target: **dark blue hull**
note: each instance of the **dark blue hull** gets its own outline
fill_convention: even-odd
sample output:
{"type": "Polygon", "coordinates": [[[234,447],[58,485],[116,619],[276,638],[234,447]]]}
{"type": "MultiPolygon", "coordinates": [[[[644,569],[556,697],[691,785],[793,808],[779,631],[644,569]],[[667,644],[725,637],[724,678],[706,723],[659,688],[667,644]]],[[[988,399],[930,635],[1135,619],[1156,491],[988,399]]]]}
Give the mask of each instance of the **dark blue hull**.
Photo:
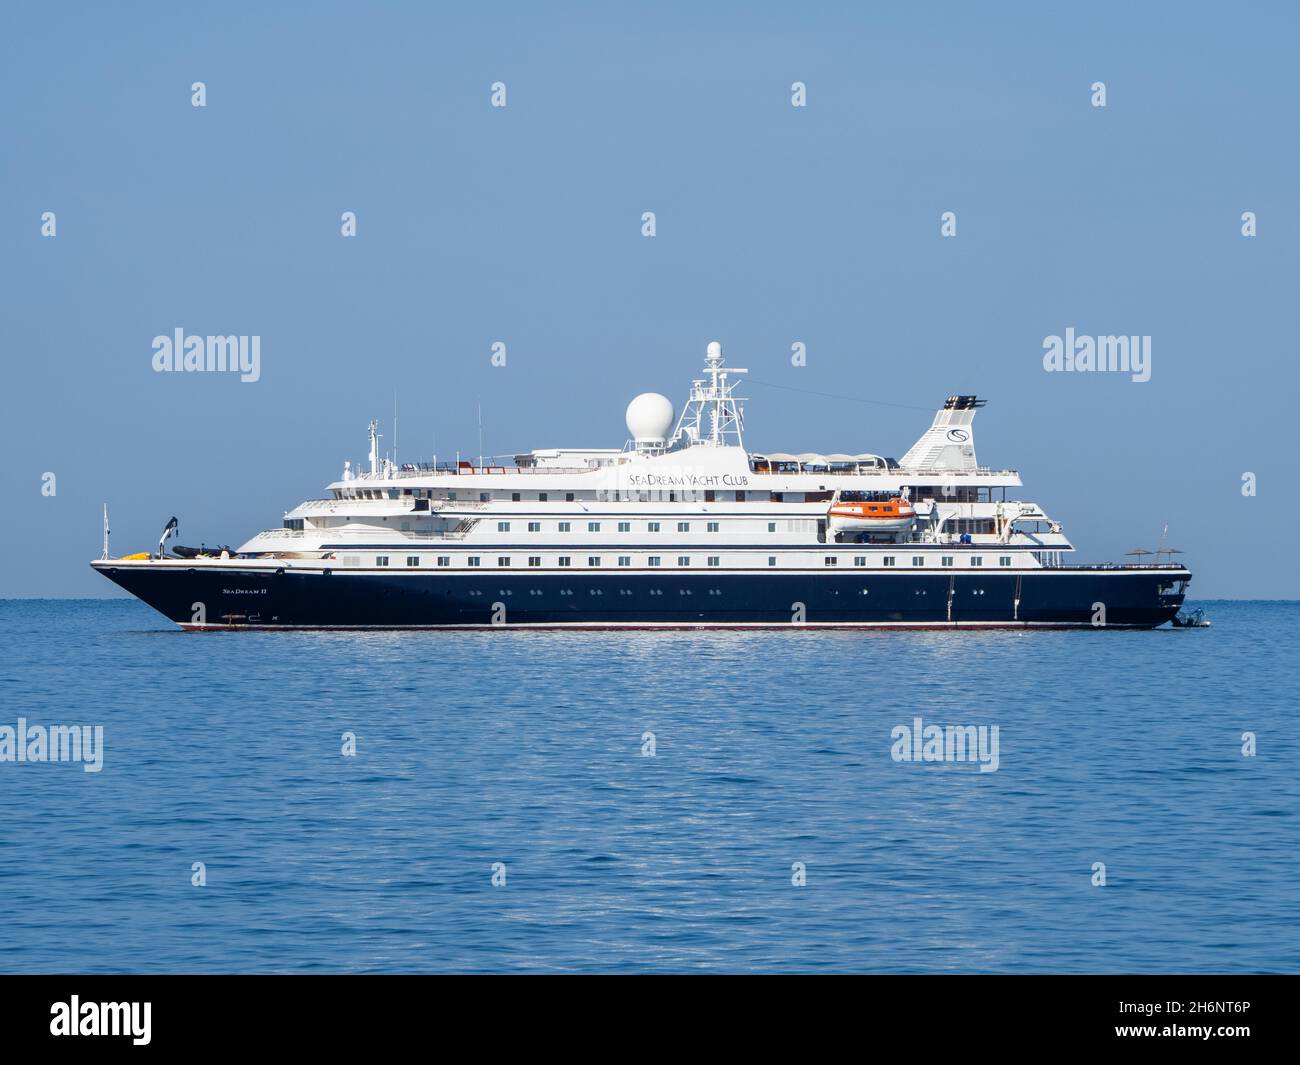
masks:
{"type": "Polygon", "coordinates": [[[1178,567],[1055,568],[1042,570],[932,573],[861,571],[738,572],[626,571],[541,572],[490,570],[478,572],[238,569],[229,565],[120,565],[95,563],[100,572],[178,624],[188,627],[418,628],[506,626],[570,627],[821,626],[904,627],[1153,627],[1170,621],[1182,606],[1190,573],[1178,567]]]}

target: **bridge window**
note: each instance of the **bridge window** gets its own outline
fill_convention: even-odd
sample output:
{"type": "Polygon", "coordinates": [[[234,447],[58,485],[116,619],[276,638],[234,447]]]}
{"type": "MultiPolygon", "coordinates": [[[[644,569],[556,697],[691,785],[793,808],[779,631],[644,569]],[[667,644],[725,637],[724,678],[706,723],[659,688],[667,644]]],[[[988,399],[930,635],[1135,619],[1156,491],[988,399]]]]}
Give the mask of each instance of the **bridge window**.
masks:
{"type": "Polygon", "coordinates": [[[1005,567],[1011,566],[1012,560],[1010,556],[999,556],[999,565],[1005,567]]]}
{"type": "Polygon", "coordinates": [[[528,566],[533,567],[541,567],[541,556],[528,556],[528,566]]]}
{"type": "Polygon", "coordinates": [[[654,567],[659,567],[662,559],[658,556],[650,556],[647,561],[649,566],[654,567]]]}
{"type": "Polygon", "coordinates": [[[912,565],[915,567],[924,566],[925,562],[924,556],[913,556],[912,561],[912,565]]]}
{"type": "Polygon", "coordinates": [[[627,567],[631,565],[631,556],[619,556],[617,564],[622,567],[627,567]]]}
{"type": "Polygon", "coordinates": [[[375,560],[375,565],[379,567],[387,567],[389,563],[389,559],[388,556],[377,556],[375,560]]]}
{"type": "Polygon", "coordinates": [[[647,531],[652,533],[660,531],[660,522],[649,522],[647,525],[647,531]]]}
{"type": "Polygon", "coordinates": [[[592,521],[588,523],[588,532],[599,532],[601,527],[600,521],[592,521]]]}
{"type": "Polygon", "coordinates": [[[978,567],[982,566],[982,561],[983,561],[981,556],[972,556],[970,559],[970,565],[973,567],[978,567]]]}
{"type": "Polygon", "coordinates": [[[473,567],[478,567],[480,564],[480,557],[476,556],[472,556],[467,559],[468,566],[473,567]]]}
{"type": "Polygon", "coordinates": [[[941,565],[945,567],[952,567],[954,564],[954,556],[941,556],[941,565]]]}
{"type": "Polygon", "coordinates": [[[690,565],[690,556],[678,556],[678,565],[684,567],[690,565]]]}
{"type": "Polygon", "coordinates": [[[499,556],[497,561],[498,567],[509,567],[511,563],[511,559],[510,556],[499,556]]]}
{"type": "Polygon", "coordinates": [[[510,532],[510,521],[498,521],[497,526],[499,532],[510,532]]]}
{"type": "Polygon", "coordinates": [[[719,523],[715,521],[716,522],[708,522],[706,527],[708,533],[717,533],[719,530],[719,523]]]}
{"type": "Polygon", "coordinates": [[[528,532],[533,533],[541,532],[541,522],[529,522],[527,526],[528,532]]]}
{"type": "Polygon", "coordinates": [[[599,567],[601,564],[601,558],[598,556],[589,556],[587,561],[588,567],[599,567]]]}
{"type": "Polygon", "coordinates": [[[631,522],[618,522],[618,532],[623,533],[627,533],[631,531],[631,522]]]}
{"type": "Polygon", "coordinates": [[[407,556],[406,563],[408,567],[418,567],[420,564],[420,556],[407,556]]]}
{"type": "Polygon", "coordinates": [[[571,565],[571,558],[568,556],[560,556],[558,559],[558,565],[561,567],[567,567],[571,565]]]}
{"type": "Polygon", "coordinates": [[[707,561],[707,565],[713,567],[720,566],[720,556],[708,556],[707,561]]]}
{"type": "Polygon", "coordinates": [[[690,532],[690,526],[689,522],[678,522],[677,525],[677,532],[690,532]]]}
{"type": "Polygon", "coordinates": [[[450,565],[450,556],[437,556],[436,563],[439,567],[446,567],[450,565]]]}
{"type": "Polygon", "coordinates": [[[566,521],[558,522],[558,532],[567,532],[571,531],[571,523],[566,521]]]}
{"type": "Polygon", "coordinates": [[[824,557],[824,564],[831,567],[836,566],[838,561],[837,556],[829,555],[824,557]]]}

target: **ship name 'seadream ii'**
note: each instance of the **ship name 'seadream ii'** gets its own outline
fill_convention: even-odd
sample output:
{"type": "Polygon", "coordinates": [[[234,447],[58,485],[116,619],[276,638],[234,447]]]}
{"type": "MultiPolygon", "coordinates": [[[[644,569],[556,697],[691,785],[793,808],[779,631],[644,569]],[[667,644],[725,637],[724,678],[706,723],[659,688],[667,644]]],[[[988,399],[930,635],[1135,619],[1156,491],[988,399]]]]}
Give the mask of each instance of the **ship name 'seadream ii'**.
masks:
{"type": "Polygon", "coordinates": [[[1016,471],[979,466],[972,422],[983,401],[967,395],[949,397],[919,440],[899,460],[872,453],[754,453],[745,448],[738,368],[727,367],[716,341],[679,417],[662,394],[639,394],[626,408],[630,439],[622,448],[533,450],[499,466],[488,460],[401,464],[380,455],[377,425],[371,422],[368,469],[346,465],[324,498],[307,500],[284,515],[283,527],[258,533],[237,549],[165,548],[178,523],[170,520],[155,551],[110,558],[106,518],[104,556],[93,567],[184,628],[650,628],[655,627],[1150,628],[1175,619],[1191,576],[1180,563],[1069,565],[1073,544],[1039,505],[1021,498],[1016,471]]]}

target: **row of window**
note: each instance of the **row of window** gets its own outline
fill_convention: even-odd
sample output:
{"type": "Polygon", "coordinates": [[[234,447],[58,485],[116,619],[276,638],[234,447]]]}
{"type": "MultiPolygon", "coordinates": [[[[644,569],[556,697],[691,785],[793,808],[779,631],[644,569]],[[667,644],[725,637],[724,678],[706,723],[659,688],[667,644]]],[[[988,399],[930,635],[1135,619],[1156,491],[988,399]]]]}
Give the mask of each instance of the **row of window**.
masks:
{"type": "MultiPolygon", "coordinates": [[[[410,555],[406,557],[407,567],[418,567],[422,564],[420,555],[410,555]]],[[[497,566],[502,568],[512,566],[512,556],[497,556],[497,566]]],[[[602,566],[602,556],[587,556],[587,566],[594,568],[602,566]]],[[[823,563],[829,567],[838,566],[840,556],[826,555],[823,563]]],[[[543,561],[541,556],[527,556],[528,567],[540,567],[543,561]]],[[[436,565],[440,567],[451,566],[451,556],[436,556],[436,565]]],[[[926,557],[922,555],[912,556],[912,567],[922,567],[926,565],[926,557]]],[[[632,556],[617,556],[617,566],[627,567],[632,565],[632,556]]],[[[692,556],[677,556],[677,566],[688,567],[692,564],[692,556]]],[[[481,556],[468,556],[465,563],[471,567],[481,567],[481,556]]],[[[662,563],[662,556],[649,556],[646,561],[649,567],[659,567],[662,563]]],[[[572,556],[559,556],[556,564],[561,567],[571,567],[572,556]]],[[[706,565],[710,567],[720,567],[720,556],[707,556],[706,565]]],[[[389,556],[376,556],[375,565],[381,567],[389,567],[389,556]]],[[[941,567],[954,567],[954,556],[941,556],[941,567]]],[[[971,556],[968,563],[974,567],[983,567],[983,556],[971,556]]],[[[896,556],[884,556],[882,562],[885,567],[896,567],[896,556]]],[[[865,568],[868,556],[854,556],[854,566],[865,568]]],[[[998,560],[999,566],[1008,567],[1012,565],[1012,556],[1000,556],[998,560]]],[[[768,556],[768,566],[777,566],[777,556],[768,556]]]]}
{"type": "MultiPolygon", "coordinates": [[[[496,566],[505,568],[512,566],[512,556],[498,556],[496,566]]],[[[602,556],[587,556],[587,566],[594,568],[602,566],[602,556]]],[[[411,555],[406,558],[407,567],[419,567],[421,563],[421,556],[411,555]]],[[[527,556],[528,567],[540,567],[543,561],[541,556],[527,556]]],[[[446,567],[451,565],[451,556],[436,556],[436,566],[446,567]]],[[[617,566],[627,567],[632,565],[632,556],[617,556],[617,566]]],[[[677,566],[687,567],[692,564],[692,556],[677,556],[677,566]]],[[[481,556],[469,556],[466,560],[466,564],[471,567],[481,567],[481,556]]],[[[570,567],[572,563],[572,556],[561,556],[556,560],[559,567],[570,567]]],[[[381,567],[388,567],[390,562],[389,556],[376,556],[375,565],[381,567]]],[[[707,556],[706,565],[712,567],[721,566],[720,556],[707,556]]],[[[659,567],[662,563],[661,556],[650,556],[647,560],[647,564],[652,567],[659,567]]],[[[777,564],[774,556],[769,559],[770,566],[777,564]]]]}
{"type": "MultiPolygon", "coordinates": [[[[659,500],[671,502],[703,501],[707,503],[733,500],[737,502],[756,501],[785,502],[788,495],[790,502],[814,502],[830,500],[831,491],[808,492],[765,492],[738,490],[720,494],[713,490],[696,491],[614,490],[597,490],[588,497],[600,501],[649,502],[659,500]]],[[[389,487],[370,489],[335,489],[332,493],[335,499],[394,500],[404,497],[458,500],[457,490],[441,491],[433,489],[404,489],[389,487]]],[[[469,500],[476,494],[479,501],[504,500],[505,494],[482,490],[476,493],[472,490],[464,493],[463,499],[469,500]]],[[[575,502],[575,492],[554,493],[557,502],[562,494],[565,502],[575,502]]],[[[537,502],[549,502],[551,493],[543,491],[535,495],[537,502]]],[[[510,492],[511,502],[524,502],[522,492],[510,492]]]]}
{"type": "MultiPolygon", "coordinates": [[[[755,490],[739,490],[720,493],[714,490],[688,491],[679,493],[683,500],[711,502],[734,500],[738,502],[761,501],[765,495],[770,502],[783,502],[788,495],[794,501],[812,502],[831,498],[831,491],[766,492],[755,490]]],[[[911,499],[939,499],[950,502],[994,502],[1000,490],[1005,499],[1005,488],[956,485],[907,485],[911,499]]],[[[446,498],[454,501],[459,497],[456,490],[387,487],[370,489],[364,488],[336,489],[332,493],[338,499],[396,499],[404,496],[422,498],[446,498]]],[[[676,500],[679,494],[674,491],[625,490],[596,490],[593,497],[600,499],[645,500],[650,497],[661,497],[676,500]]],[[[552,493],[542,492],[528,493],[529,498],[546,503],[552,494],[569,502],[575,501],[575,492],[552,493]]],[[[505,492],[471,491],[464,492],[464,499],[476,495],[482,500],[505,499],[505,492]]],[[[508,493],[512,502],[522,502],[524,493],[516,491],[508,493]]],[[[897,494],[898,490],[890,488],[889,493],[897,494]]]]}
{"type": "MultiPolygon", "coordinates": [[[[398,499],[404,496],[416,498],[458,500],[457,491],[449,491],[444,494],[436,494],[434,489],[400,489],[396,487],[383,489],[346,489],[334,490],[333,494],[336,499],[362,499],[367,500],[398,499]]],[[[479,501],[486,502],[495,498],[491,491],[478,491],[477,496],[479,501]]],[[[575,502],[575,492],[562,493],[565,502],[575,502]]],[[[550,493],[541,492],[536,495],[539,502],[548,502],[550,493]]],[[[510,494],[513,502],[521,502],[521,493],[515,492],[510,494]]],[[[463,498],[470,499],[473,493],[468,491],[463,498]]],[[[560,493],[556,493],[558,501],[560,493]]]]}
{"type": "MultiPolygon", "coordinates": [[[[922,555],[912,556],[912,567],[922,567],[926,565],[926,557],[922,555]]],[[[983,556],[968,556],[969,565],[975,567],[983,567],[983,556]]],[[[941,567],[952,567],[955,563],[955,556],[941,556],[941,567]]],[[[998,562],[999,566],[1008,567],[1012,565],[1012,556],[999,556],[998,562]]],[[[887,567],[896,567],[896,556],[884,556],[883,565],[887,567]]],[[[825,561],[826,566],[834,566],[838,564],[838,556],[826,556],[825,561]]],[[[855,566],[866,566],[866,556],[855,556],[854,561],[855,566]]]]}
{"type": "MultiPolygon", "coordinates": [[[[646,522],[646,531],[653,533],[662,532],[662,523],[658,521],[646,522]]],[[[562,533],[572,531],[572,521],[558,521],[555,530],[562,533]]],[[[533,533],[542,532],[542,522],[530,520],[527,524],[527,531],[533,533]]],[[[588,521],[586,530],[591,533],[600,532],[603,524],[599,521],[588,521]]],[[[617,532],[627,533],[632,531],[632,522],[622,521],[617,523],[617,532]]],[[[513,524],[509,521],[497,521],[497,532],[510,532],[513,524]]],[[[679,533],[691,532],[691,522],[677,522],[676,527],[679,533]]],[[[710,533],[719,532],[719,522],[711,521],[706,523],[706,531],[710,533]]],[[[775,532],[777,522],[768,522],[768,532],[775,532]]]]}

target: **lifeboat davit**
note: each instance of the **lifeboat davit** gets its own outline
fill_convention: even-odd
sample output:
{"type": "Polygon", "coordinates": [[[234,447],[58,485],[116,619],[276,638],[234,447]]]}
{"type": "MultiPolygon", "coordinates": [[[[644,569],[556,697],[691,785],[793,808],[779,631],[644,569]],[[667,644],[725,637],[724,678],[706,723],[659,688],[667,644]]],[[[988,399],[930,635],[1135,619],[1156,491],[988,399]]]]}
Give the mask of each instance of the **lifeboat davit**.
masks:
{"type": "Polygon", "coordinates": [[[858,533],[893,533],[909,531],[913,526],[916,512],[911,502],[901,497],[869,501],[856,501],[834,500],[828,512],[829,529],[835,533],[845,532],[858,533]]]}

